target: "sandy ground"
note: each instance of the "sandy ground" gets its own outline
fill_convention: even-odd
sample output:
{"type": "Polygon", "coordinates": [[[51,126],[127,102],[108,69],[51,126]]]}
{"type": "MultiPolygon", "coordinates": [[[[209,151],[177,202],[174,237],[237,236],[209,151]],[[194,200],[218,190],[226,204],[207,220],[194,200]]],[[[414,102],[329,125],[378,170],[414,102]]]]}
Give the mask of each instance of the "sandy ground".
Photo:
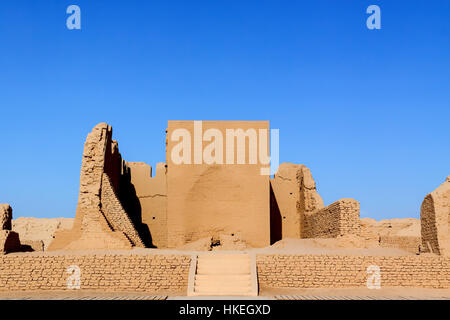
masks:
{"type": "MultiPolygon", "coordinates": [[[[242,250],[218,250],[213,253],[240,253],[271,254],[290,254],[313,255],[370,255],[374,256],[385,255],[415,255],[415,254],[404,250],[393,248],[383,248],[371,242],[366,242],[357,237],[341,237],[343,238],[323,239],[283,239],[269,247],[261,248],[249,248],[242,250]]],[[[49,251],[23,252],[9,253],[8,256],[25,255],[94,255],[108,254],[135,255],[160,254],[179,254],[190,255],[211,252],[204,250],[204,244],[200,243],[197,251],[195,245],[192,245],[187,248],[173,249],[164,249],[134,248],[130,250],[88,250],[66,251],[49,251]]]]}
{"type": "Polygon", "coordinates": [[[415,255],[412,253],[404,250],[393,248],[383,248],[371,243],[360,242],[354,238],[350,240],[348,239],[284,239],[268,247],[259,249],[252,249],[251,251],[256,253],[281,254],[305,254],[318,255],[322,254],[333,255],[415,255]]]}
{"type": "MultiPolygon", "coordinates": [[[[276,243],[270,247],[259,249],[249,249],[247,250],[263,253],[265,252],[270,253],[278,252],[298,254],[323,254],[378,255],[412,255],[402,250],[385,248],[380,248],[377,244],[379,235],[420,236],[420,220],[412,218],[400,219],[390,219],[377,221],[369,218],[361,218],[361,237],[343,237],[336,239],[285,239],[276,243]]],[[[54,218],[50,219],[26,217],[23,217],[13,220],[13,230],[19,233],[20,239],[36,241],[41,239],[45,244],[45,248],[50,243],[56,230],[67,229],[71,229],[73,222],[73,218],[54,218]]],[[[177,249],[181,252],[187,253],[207,250],[211,241],[205,238],[186,245],[177,249]]],[[[244,249],[245,247],[241,241],[228,237],[223,240],[224,245],[212,249],[220,251],[223,250],[231,251],[244,249]]],[[[152,249],[145,249],[146,254],[150,253],[152,249]]],[[[170,252],[177,253],[177,250],[169,250],[170,252]]],[[[134,251],[135,255],[141,252],[134,251]]],[[[165,249],[163,253],[168,253],[165,249]]]]}

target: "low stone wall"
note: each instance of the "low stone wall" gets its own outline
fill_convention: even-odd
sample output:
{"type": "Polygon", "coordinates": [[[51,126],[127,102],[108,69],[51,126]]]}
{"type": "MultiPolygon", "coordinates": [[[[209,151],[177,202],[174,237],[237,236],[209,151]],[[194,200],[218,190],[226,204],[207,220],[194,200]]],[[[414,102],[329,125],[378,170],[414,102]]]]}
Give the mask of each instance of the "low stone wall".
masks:
{"type": "Polygon", "coordinates": [[[370,275],[367,271],[367,267],[374,265],[380,267],[381,287],[409,287],[432,288],[450,288],[450,257],[410,256],[350,256],[328,255],[257,255],[258,280],[260,287],[283,288],[331,288],[366,287],[367,279],[370,275]]]}
{"type": "Polygon", "coordinates": [[[75,274],[73,266],[79,267],[80,275],[80,289],[107,292],[132,291],[161,292],[165,293],[176,292],[187,292],[187,286],[190,261],[190,256],[184,255],[164,255],[154,254],[138,255],[116,254],[74,255],[9,255],[0,257],[0,291],[63,290],[68,290],[68,281],[73,284],[71,280],[75,274]],[[72,271],[68,272],[70,266],[72,271]]]}
{"type": "Polygon", "coordinates": [[[421,244],[421,237],[409,236],[380,236],[379,241],[379,243],[381,247],[392,248],[396,248],[408,251],[414,253],[420,252],[419,251],[419,247],[421,244]]]}
{"type": "MultiPolygon", "coordinates": [[[[168,294],[172,293],[183,294],[187,292],[190,255],[166,254],[88,254],[84,255],[10,254],[0,257],[0,292],[11,291],[68,290],[68,283],[73,284],[74,271],[78,266],[80,273],[80,290],[110,292],[147,292],[168,294]]],[[[319,255],[257,254],[257,265],[258,279],[260,288],[337,288],[366,287],[369,266],[376,266],[380,267],[381,287],[450,288],[450,257],[436,256],[355,256],[319,255]]]]}
{"type": "Polygon", "coordinates": [[[333,238],[342,235],[350,234],[355,235],[359,235],[360,231],[359,212],[360,209],[359,202],[353,199],[341,199],[315,212],[309,213],[304,213],[302,229],[303,227],[302,237],[307,238],[333,238]]]}

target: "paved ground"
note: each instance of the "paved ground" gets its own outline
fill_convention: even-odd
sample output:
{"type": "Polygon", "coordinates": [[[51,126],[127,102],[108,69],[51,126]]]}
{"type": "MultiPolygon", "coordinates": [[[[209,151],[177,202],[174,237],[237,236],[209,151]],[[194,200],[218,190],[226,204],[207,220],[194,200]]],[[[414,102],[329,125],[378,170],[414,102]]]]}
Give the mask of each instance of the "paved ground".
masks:
{"type": "Polygon", "coordinates": [[[5,296],[0,296],[0,300],[219,300],[301,300],[450,300],[450,297],[438,296],[429,297],[417,296],[373,296],[342,296],[330,295],[326,296],[322,295],[288,295],[266,296],[248,297],[250,296],[198,296],[194,297],[180,296],[161,296],[139,295],[128,295],[121,293],[116,294],[100,295],[77,295],[57,294],[51,295],[47,294],[43,295],[24,295],[11,297],[5,296]]]}
{"type": "Polygon", "coordinates": [[[299,296],[295,295],[289,296],[281,295],[273,297],[277,300],[450,300],[450,297],[433,297],[425,298],[427,297],[407,296],[299,296]]]}
{"type": "Polygon", "coordinates": [[[15,297],[11,298],[5,297],[0,297],[0,300],[167,300],[167,296],[124,296],[119,294],[115,297],[107,296],[109,297],[101,296],[81,296],[83,297],[66,296],[42,297],[31,296],[15,297]]]}
{"type": "Polygon", "coordinates": [[[249,296],[201,296],[187,297],[185,292],[175,292],[165,295],[159,293],[143,292],[110,292],[73,290],[69,291],[46,291],[0,292],[0,300],[218,300],[216,299],[225,300],[450,300],[450,289],[399,288],[383,288],[379,290],[371,290],[364,288],[344,288],[338,289],[312,288],[308,289],[292,288],[262,288],[257,297],[249,296]]]}

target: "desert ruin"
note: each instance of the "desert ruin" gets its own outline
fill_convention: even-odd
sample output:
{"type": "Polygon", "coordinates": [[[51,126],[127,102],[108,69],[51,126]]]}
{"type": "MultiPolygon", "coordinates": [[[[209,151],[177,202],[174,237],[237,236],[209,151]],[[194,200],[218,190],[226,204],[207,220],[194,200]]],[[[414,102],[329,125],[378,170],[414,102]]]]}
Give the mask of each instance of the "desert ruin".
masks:
{"type": "Polygon", "coordinates": [[[424,197],[420,219],[395,219],[378,221],[360,217],[360,203],[354,199],[338,199],[327,206],[322,199],[310,169],[300,164],[282,163],[273,177],[261,173],[265,163],[256,159],[269,150],[269,140],[255,133],[269,132],[269,121],[203,121],[200,129],[194,121],[168,121],[166,135],[166,162],[157,164],[154,176],[151,165],[141,162],[129,162],[123,159],[109,124],[99,123],[87,136],[82,157],[78,201],[74,218],[47,219],[23,218],[12,220],[13,209],[7,204],[0,205],[1,225],[0,292],[35,291],[65,291],[74,289],[68,286],[68,267],[75,266],[80,269],[80,290],[98,290],[103,292],[130,291],[173,293],[188,295],[258,295],[261,290],[319,288],[366,288],[369,267],[376,266],[380,272],[381,286],[397,288],[450,289],[450,175],[439,187],[424,197]],[[252,143],[259,148],[259,154],[250,147],[252,143]],[[187,135],[195,138],[188,141],[187,135]]]}

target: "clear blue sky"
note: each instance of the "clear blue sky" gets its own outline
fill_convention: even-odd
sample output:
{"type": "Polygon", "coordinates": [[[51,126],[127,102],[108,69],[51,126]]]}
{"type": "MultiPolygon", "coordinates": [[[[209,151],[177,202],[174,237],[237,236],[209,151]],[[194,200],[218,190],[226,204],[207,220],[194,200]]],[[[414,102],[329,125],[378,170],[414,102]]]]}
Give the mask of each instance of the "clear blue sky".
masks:
{"type": "Polygon", "coordinates": [[[122,154],[126,160],[147,162],[153,166],[165,159],[164,143],[167,120],[270,120],[272,128],[280,128],[280,161],[307,165],[311,170],[326,205],[345,196],[361,201],[361,216],[374,218],[419,217],[421,203],[425,195],[435,189],[450,172],[450,1],[232,1],[228,0],[198,1],[37,1],[7,0],[0,7],[0,102],[1,118],[0,141],[0,201],[13,205],[14,216],[71,217],[75,214],[83,145],[87,134],[96,123],[107,122],[112,126],[122,154]],[[367,30],[365,9],[373,3],[381,7],[382,30],[367,30]],[[82,30],[66,29],[66,9],[72,3],[81,7],[82,30]]]}

